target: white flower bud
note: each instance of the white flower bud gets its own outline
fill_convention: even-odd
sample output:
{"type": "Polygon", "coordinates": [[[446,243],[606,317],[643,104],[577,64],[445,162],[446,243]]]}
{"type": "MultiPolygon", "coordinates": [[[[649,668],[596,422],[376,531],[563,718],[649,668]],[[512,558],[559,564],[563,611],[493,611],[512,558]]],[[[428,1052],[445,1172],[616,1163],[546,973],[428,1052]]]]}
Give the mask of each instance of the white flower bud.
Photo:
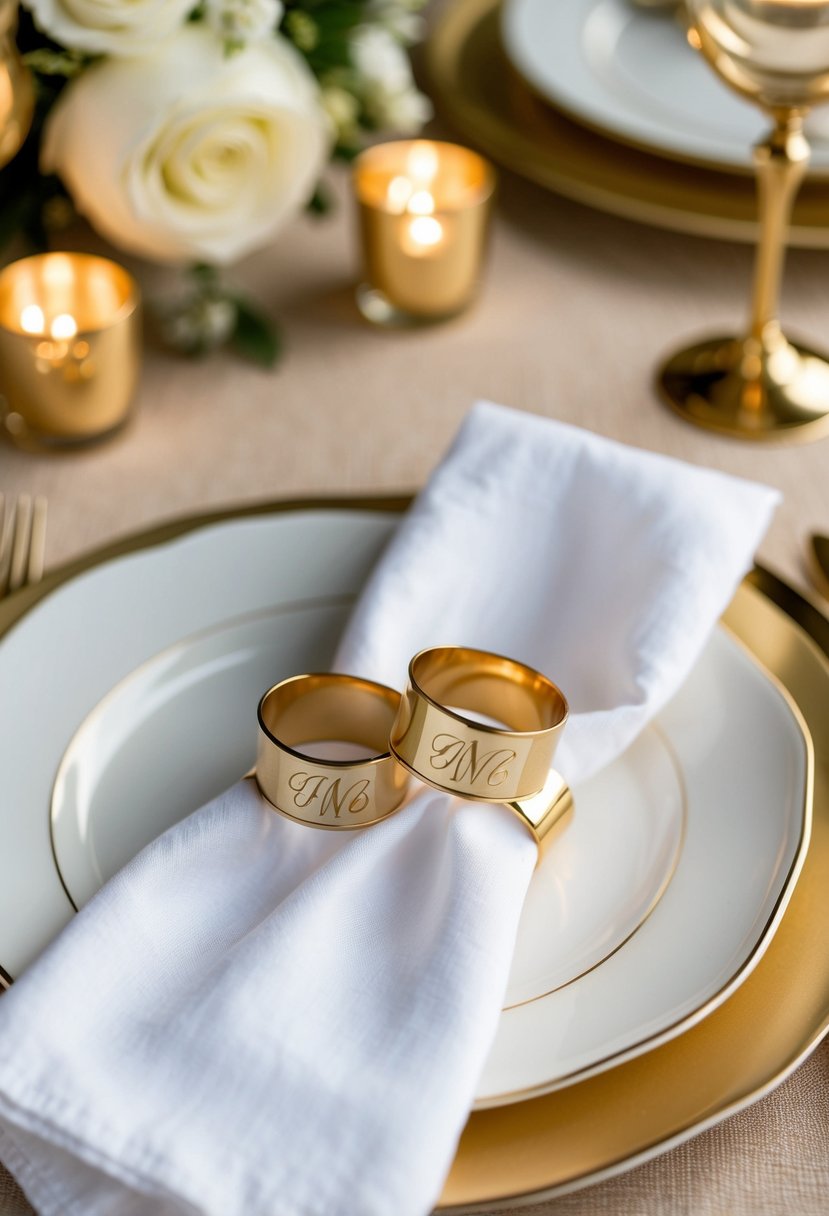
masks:
{"type": "Polygon", "coordinates": [[[207,22],[219,37],[232,43],[245,43],[259,40],[274,32],[282,18],[284,6],[280,0],[205,0],[205,16],[207,22]]]}
{"type": "Polygon", "coordinates": [[[432,114],[431,103],[415,87],[408,56],[399,43],[387,29],[377,26],[364,26],[358,30],[352,42],[352,52],[354,63],[360,78],[360,90],[368,115],[377,126],[392,128],[403,133],[415,133],[432,114]]]}

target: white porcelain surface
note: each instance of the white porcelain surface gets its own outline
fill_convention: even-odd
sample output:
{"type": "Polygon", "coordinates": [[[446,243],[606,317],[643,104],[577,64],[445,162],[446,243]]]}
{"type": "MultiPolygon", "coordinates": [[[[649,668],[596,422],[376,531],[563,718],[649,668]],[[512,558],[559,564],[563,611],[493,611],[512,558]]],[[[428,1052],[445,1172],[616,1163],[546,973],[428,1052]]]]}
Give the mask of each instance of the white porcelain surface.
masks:
{"type": "MultiPolygon", "coordinates": [[[[705,161],[732,170],[751,171],[751,148],[770,125],[758,108],[729,90],[688,43],[676,10],[649,11],[626,0],[506,0],[502,29],[508,55],[521,74],[545,97],[581,120],[621,139],[674,158],[705,161]]],[[[809,124],[813,152],[810,173],[829,175],[829,148],[823,111],[819,110],[809,124]]]]}
{"type": "MultiPolygon", "coordinates": [[[[79,907],[147,842],[249,768],[255,759],[255,707],[262,693],[279,676],[293,672],[300,656],[318,667],[317,655],[309,654],[309,637],[336,637],[346,616],[343,606],[304,603],[300,608],[281,607],[270,613],[230,621],[212,631],[183,640],[127,677],[89,716],[70,743],[55,781],[52,813],[55,856],[69,894],[79,907]]],[[[658,731],[651,729],[615,764],[578,790],[579,813],[562,833],[553,861],[536,871],[523,916],[506,1005],[534,999],[572,981],[611,954],[638,928],[665,889],[679,856],[684,826],[684,794],[673,755],[658,731]]]]}
{"type": "MultiPolygon", "coordinates": [[[[244,704],[280,676],[328,664],[351,602],[395,523],[391,515],[355,509],[300,512],[230,521],[92,569],[48,596],[0,641],[0,737],[15,740],[0,770],[0,963],[14,976],[73,914],[51,852],[49,805],[54,776],[71,740],[59,786],[54,841],[67,883],[81,901],[147,838],[236,779],[250,764],[253,742],[243,725],[244,704]],[[190,729],[183,733],[176,717],[185,705],[190,729]]],[[[483,1104],[504,1101],[515,1090],[552,1088],[574,1074],[595,1071],[671,1035],[732,987],[759,956],[789,881],[804,829],[805,743],[785,698],[725,632],[718,630],[688,683],[633,750],[576,793],[578,811],[533,884],[525,915],[509,997],[529,1001],[505,1010],[479,1093],[483,1104]],[[683,785],[687,799],[687,829],[674,876],[646,922],[606,961],[565,984],[625,938],[653,901],[677,851],[683,785]]]]}

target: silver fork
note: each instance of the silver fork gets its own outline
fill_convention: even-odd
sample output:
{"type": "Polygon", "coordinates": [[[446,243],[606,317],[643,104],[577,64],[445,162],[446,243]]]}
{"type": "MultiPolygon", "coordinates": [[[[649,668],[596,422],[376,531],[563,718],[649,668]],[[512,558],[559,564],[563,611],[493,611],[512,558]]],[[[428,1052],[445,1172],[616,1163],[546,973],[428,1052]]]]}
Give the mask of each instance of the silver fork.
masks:
{"type": "Polygon", "coordinates": [[[19,495],[15,501],[0,493],[0,599],[22,587],[38,582],[43,577],[47,515],[47,500],[41,496],[19,495]]]}

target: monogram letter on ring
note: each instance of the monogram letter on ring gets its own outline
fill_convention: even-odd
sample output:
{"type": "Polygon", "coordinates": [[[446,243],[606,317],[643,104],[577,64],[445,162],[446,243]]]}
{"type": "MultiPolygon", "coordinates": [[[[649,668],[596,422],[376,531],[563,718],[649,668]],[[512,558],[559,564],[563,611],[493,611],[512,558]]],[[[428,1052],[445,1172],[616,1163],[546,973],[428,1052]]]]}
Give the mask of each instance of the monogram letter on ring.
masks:
{"type": "Polygon", "coordinates": [[[479,753],[479,743],[475,740],[469,741],[447,734],[437,734],[432,742],[432,751],[429,759],[432,770],[446,772],[446,778],[457,783],[468,782],[471,786],[494,789],[503,784],[509,777],[508,765],[516,758],[516,752],[509,749],[496,749],[479,753]]]}
{"type": "Polygon", "coordinates": [[[294,794],[293,806],[298,809],[306,809],[314,799],[319,799],[319,816],[324,817],[332,810],[335,818],[339,818],[343,808],[351,815],[359,814],[368,806],[369,798],[367,793],[370,783],[366,778],[344,787],[341,777],[331,778],[305,772],[296,772],[288,779],[288,786],[294,794]]]}
{"type": "Polygon", "coordinates": [[[414,775],[436,788],[465,799],[501,803],[509,807],[527,827],[540,849],[551,837],[551,829],[572,806],[572,797],[566,784],[552,769],[553,754],[569,713],[563,693],[543,674],[517,661],[484,651],[461,647],[437,647],[419,652],[410,662],[408,683],[390,736],[391,753],[414,775]]]}
{"type": "Polygon", "coordinates": [[[277,684],[266,693],[259,705],[259,737],[255,777],[262,795],[284,816],[312,826],[333,829],[347,829],[369,826],[400,808],[409,778],[388,752],[388,734],[399,704],[399,695],[385,686],[341,674],[299,675],[277,684]],[[340,753],[351,748],[354,757],[343,759],[324,759],[334,743],[340,753]]]}

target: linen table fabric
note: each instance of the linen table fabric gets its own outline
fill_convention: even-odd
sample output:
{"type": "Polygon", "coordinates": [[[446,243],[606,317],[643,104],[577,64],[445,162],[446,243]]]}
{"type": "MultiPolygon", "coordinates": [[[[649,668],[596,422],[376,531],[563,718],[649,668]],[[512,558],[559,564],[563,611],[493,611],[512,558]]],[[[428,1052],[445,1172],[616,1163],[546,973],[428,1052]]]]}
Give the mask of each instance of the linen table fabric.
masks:
{"type": "MultiPolygon", "coordinates": [[[[207,1216],[420,1216],[439,1194],[497,1023],[521,907],[536,858],[531,836],[506,809],[460,803],[419,786],[403,811],[366,832],[312,833],[272,813],[248,780],[162,835],[108,884],[0,1002],[0,1153],[42,1213],[84,1216],[203,1213],[207,1216]]],[[[775,506],[774,491],[615,444],[575,429],[482,403],[471,413],[448,456],[403,522],[368,585],[341,644],[337,667],[400,686],[409,656],[421,646],[458,643],[497,650],[541,668],[567,691],[573,716],[560,751],[561,767],[574,784],[617,754],[680,685],[747,567],[775,506]]]]}

